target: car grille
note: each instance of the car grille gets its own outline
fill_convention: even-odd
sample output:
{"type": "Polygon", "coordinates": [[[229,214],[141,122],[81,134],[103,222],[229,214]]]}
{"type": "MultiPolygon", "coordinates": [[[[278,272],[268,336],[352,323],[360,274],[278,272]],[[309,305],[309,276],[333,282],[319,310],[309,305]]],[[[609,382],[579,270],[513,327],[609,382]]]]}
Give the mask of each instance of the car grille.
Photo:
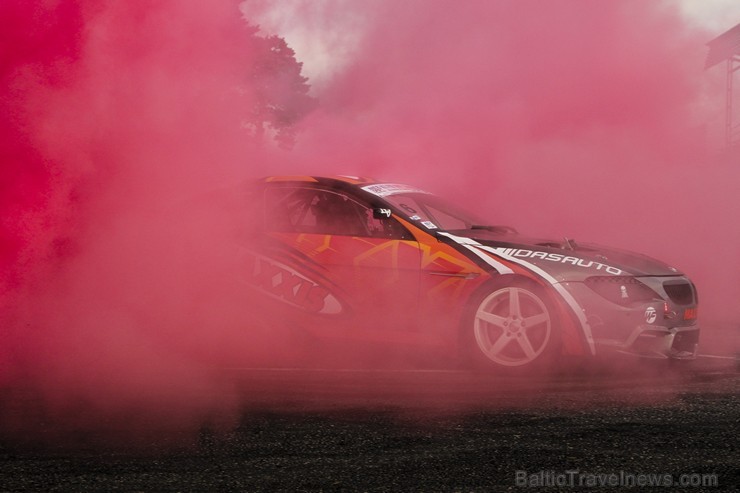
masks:
{"type": "Polygon", "coordinates": [[[668,281],[663,284],[666,293],[673,302],[680,305],[688,305],[694,303],[694,291],[690,283],[686,281],[668,281]]]}
{"type": "Polygon", "coordinates": [[[588,278],[584,281],[587,286],[597,293],[611,302],[625,306],[636,302],[640,303],[653,301],[662,299],[660,295],[636,278],[631,276],[593,276],[588,278]]]}

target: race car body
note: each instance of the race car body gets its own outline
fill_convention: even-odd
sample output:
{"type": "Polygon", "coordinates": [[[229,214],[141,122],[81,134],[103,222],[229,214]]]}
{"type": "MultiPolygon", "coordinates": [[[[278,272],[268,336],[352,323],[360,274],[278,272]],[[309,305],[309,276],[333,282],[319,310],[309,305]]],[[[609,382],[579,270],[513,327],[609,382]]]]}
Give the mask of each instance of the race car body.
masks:
{"type": "Polygon", "coordinates": [[[638,254],[568,240],[556,241],[525,237],[508,227],[493,226],[416,187],[356,177],[268,177],[248,187],[250,209],[255,219],[249,240],[241,251],[240,278],[248,286],[266,296],[294,324],[319,336],[443,347],[491,368],[522,369],[542,365],[565,355],[596,355],[609,349],[646,357],[688,359],[695,357],[698,338],[696,289],[690,280],[675,268],[638,254]]]}

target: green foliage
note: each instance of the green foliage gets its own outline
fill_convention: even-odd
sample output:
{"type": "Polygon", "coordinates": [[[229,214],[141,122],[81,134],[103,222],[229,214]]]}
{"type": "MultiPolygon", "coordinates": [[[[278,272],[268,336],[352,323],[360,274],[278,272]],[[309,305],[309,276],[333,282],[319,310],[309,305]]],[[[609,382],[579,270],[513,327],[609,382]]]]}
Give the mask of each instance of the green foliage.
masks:
{"type": "Polygon", "coordinates": [[[250,26],[253,50],[253,57],[247,71],[247,78],[252,104],[246,119],[247,127],[251,129],[257,139],[262,140],[271,135],[281,148],[291,149],[294,144],[298,131],[297,123],[316,107],[317,100],[308,94],[310,87],[307,78],[301,75],[302,64],[296,60],[294,50],[289,47],[283,38],[275,35],[263,37],[257,35],[258,28],[250,26]]]}

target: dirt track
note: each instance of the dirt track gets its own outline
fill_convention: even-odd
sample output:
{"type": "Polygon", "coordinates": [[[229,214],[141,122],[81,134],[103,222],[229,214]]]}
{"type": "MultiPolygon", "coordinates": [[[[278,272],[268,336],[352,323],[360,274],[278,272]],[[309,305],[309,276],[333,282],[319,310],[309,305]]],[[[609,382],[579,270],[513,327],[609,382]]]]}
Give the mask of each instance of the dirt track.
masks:
{"type": "MultiPolygon", "coordinates": [[[[740,377],[729,360],[707,360],[690,372],[670,377],[643,374],[561,376],[544,380],[497,379],[460,371],[406,371],[238,369],[229,372],[245,402],[235,427],[220,429],[204,426],[196,434],[156,438],[127,447],[109,447],[104,436],[80,430],[68,430],[62,441],[50,431],[50,418],[39,418],[39,429],[49,436],[22,437],[5,427],[0,444],[0,491],[456,491],[495,491],[524,490],[522,481],[541,486],[530,491],[560,491],[567,480],[582,486],[569,491],[579,491],[599,481],[638,481],[641,473],[643,481],[679,481],[681,474],[709,475],[682,478],[695,483],[717,480],[719,487],[685,487],[689,491],[725,491],[739,485],[740,377]]],[[[4,413],[25,412],[22,400],[33,398],[18,392],[4,395],[4,413]]],[[[618,491],[616,487],[591,487],[587,491],[618,491]]],[[[683,490],[675,485],[662,491],[683,490]]]]}

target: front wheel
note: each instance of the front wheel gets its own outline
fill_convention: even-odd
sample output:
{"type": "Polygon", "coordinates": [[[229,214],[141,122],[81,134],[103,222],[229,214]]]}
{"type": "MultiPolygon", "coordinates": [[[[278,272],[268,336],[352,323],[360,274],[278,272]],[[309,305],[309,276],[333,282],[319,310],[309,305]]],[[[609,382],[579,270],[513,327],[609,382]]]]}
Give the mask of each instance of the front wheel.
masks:
{"type": "Polygon", "coordinates": [[[542,288],[533,283],[522,280],[511,282],[497,282],[475,298],[463,329],[468,348],[475,363],[479,366],[516,372],[539,368],[551,362],[559,346],[559,340],[555,314],[547,297],[542,288]]]}

